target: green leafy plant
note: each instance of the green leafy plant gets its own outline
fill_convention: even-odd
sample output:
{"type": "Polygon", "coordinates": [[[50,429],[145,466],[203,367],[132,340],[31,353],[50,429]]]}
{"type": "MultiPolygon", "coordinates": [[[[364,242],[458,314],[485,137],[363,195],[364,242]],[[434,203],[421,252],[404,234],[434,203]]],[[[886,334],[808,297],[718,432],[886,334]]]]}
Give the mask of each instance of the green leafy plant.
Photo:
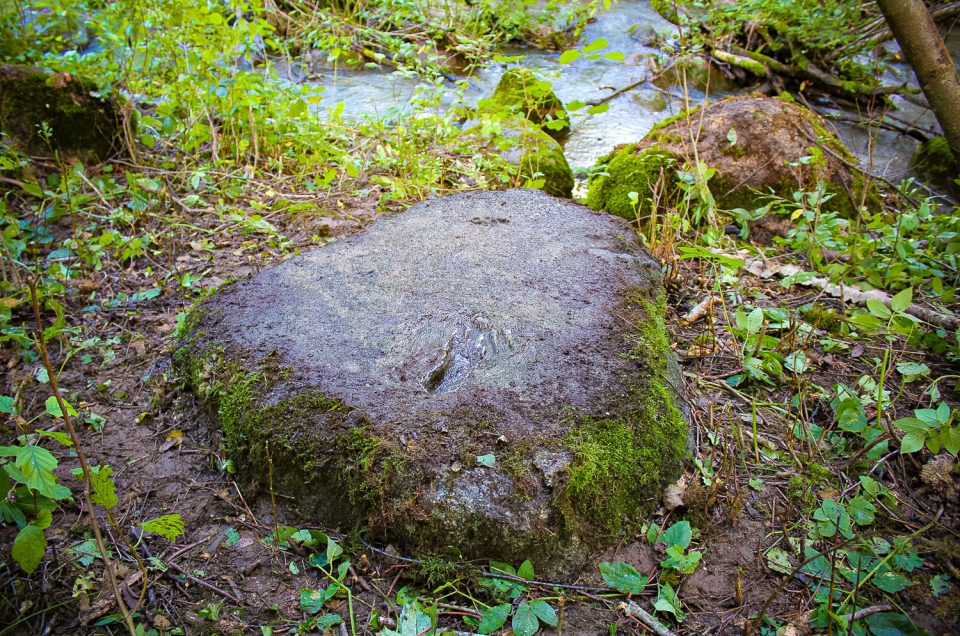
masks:
{"type": "Polygon", "coordinates": [[[938,454],[942,448],[955,457],[960,453],[960,426],[954,424],[954,412],[945,402],[941,402],[936,408],[918,409],[914,410],[914,416],[901,418],[893,422],[894,426],[905,433],[901,440],[900,453],[910,453],[917,452],[925,446],[931,453],[938,454]]]}
{"type": "Polygon", "coordinates": [[[531,581],[535,580],[535,572],[532,563],[527,559],[516,570],[511,565],[500,562],[490,562],[491,573],[508,575],[511,579],[487,578],[481,579],[481,584],[494,592],[495,596],[510,598],[512,602],[489,606],[483,609],[477,628],[479,633],[484,634],[494,633],[501,628],[512,614],[511,629],[518,636],[531,636],[539,631],[541,624],[551,627],[557,627],[558,617],[556,611],[547,600],[528,596],[528,586],[512,577],[531,581]]]}

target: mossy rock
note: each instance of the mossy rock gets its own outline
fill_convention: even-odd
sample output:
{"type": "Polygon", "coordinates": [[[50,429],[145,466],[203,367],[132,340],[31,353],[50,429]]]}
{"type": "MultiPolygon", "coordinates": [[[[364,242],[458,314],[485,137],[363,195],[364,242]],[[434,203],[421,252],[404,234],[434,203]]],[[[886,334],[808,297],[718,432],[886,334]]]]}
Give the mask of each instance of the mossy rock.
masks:
{"type": "Polygon", "coordinates": [[[556,197],[571,198],[574,181],[573,173],[565,157],[562,146],[537,126],[526,120],[513,116],[502,122],[502,133],[497,142],[507,147],[500,153],[504,158],[520,168],[519,176],[535,183],[546,193],[556,197]]]}
{"type": "Polygon", "coordinates": [[[561,145],[535,124],[513,113],[481,110],[477,114],[484,122],[473,120],[465,124],[464,133],[473,136],[479,144],[486,144],[488,150],[496,152],[506,161],[517,167],[510,180],[511,187],[534,187],[556,197],[571,198],[574,182],[573,172],[567,161],[561,145]],[[484,135],[483,131],[485,127],[498,131],[484,135]]]}
{"type": "Polygon", "coordinates": [[[598,551],[615,544],[657,505],[663,486],[677,477],[689,443],[679,392],[682,384],[664,327],[665,304],[659,266],[623,221],[532,190],[461,194],[423,202],[348,239],[293,259],[211,295],[189,314],[175,356],[176,366],[222,436],[247,494],[291,496],[308,523],[366,530],[369,537],[417,554],[436,553],[455,545],[466,559],[532,560],[543,575],[572,575],[598,551]]]}
{"type": "Polygon", "coordinates": [[[960,166],[944,137],[935,137],[922,142],[914,153],[911,166],[914,172],[921,178],[936,187],[946,190],[955,196],[960,192],[960,186],[956,183],[960,175],[960,166]]]}
{"type": "Polygon", "coordinates": [[[106,160],[120,150],[123,126],[119,107],[115,101],[94,96],[98,88],[92,81],[62,73],[52,73],[28,66],[4,64],[0,66],[0,129],[30,154],[46,155],[55,150],[99,161],[106,160]],[[50,133],[49,145],[40,132],[42,126],[48,126],[50,133]]]}
{"type": "MultiPolygon", "coordinates": [[[[662,162],[651,157],[672,157],[676,168],[690,167],[694,156],[716,172],[707,185],[720,209],[752,209],[764,204],[771,193],[788,199],[799,189],[813,190],[818,182],[824,182],[831,198],[824,206],[850,217],[857,215],[862,202],[868,209],[879,209],[881,204],[876,185],[871,182],[865,189],[862,174],[850,168],[857,160],[826,127],[817,114],[789,100],[761,97],[737,97],[722,100],[672,117],[659,124],[637,144],[623,147],[597,162],[600,175],[591,179],[587,202],[595,209],[603,209],[628,218],[634,208],[626,193],[637,191],[641,200],[651,198],[649,165],[659,170],[662,162]]],[[[661,184],[667,194],[676,195],[677,174],[666,171],[663,176],[673,178],[674,189],[661,184]]]]}
{"type": "Polygon", "coordinates": [[[682,159],[670,152],[651,147],[638,151],[633,144],[619,148],[613,153],[597,161],[602,170],[590,178],[586,203],[594,210],[603,210],[632,222],[650,217],[655,201],[661,208],[675,204],[679,190],[676,184],[676,169],[682,166],[682,159]],[[631,192],[638,194],[636,204],[630,197],[631,192]]]}
{"type": "Polygon", "coordinates": [[[481,101],[480,108],[490,110],[501,110],[518,114],[544,129],[545,133],[561,142],[569,132],[569,119],[563,104],[553,91],[550,82],[538,78],[529,69],[517,68],[508,70],[502,75],[492,96],[487,100],[481,101]]]}

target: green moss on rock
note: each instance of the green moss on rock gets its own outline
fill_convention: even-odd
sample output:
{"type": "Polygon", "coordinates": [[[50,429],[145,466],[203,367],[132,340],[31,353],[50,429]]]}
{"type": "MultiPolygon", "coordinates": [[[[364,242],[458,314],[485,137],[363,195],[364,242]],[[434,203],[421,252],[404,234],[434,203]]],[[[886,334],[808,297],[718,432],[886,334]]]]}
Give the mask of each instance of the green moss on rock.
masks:
{"type": "Polygon", "coordinates": [[[566,442],[573,455],[566,492],[576,519],[586,520],[609,533],[620,532],[623,522],[653,509],[664,486],[678,477],[678,468],[687,453],[689,437],[685,419],[678,403],[677,390],[670,384],[679,378],[665,326],[665,297],[663,293],[653,301],[637,293],[630,303],[644,318],[636,322],[633,348],[624,355],[642,365],[636,379],[627,383],[628,390],[618,416],[613,418],[579,417],[569,431],[566,442]]]}
{"type": "Polygon", "coordinates": [[[520,140],[521,146],[524,150],[519,161],[521,177],[535,181],[543,179],[542,189],[549,195],[568,198],[572,195],[574,181],[573,174],[560,144],[542,130],[530,125],[525,125],[520,140]]]}
{"type": "MultiPolygon", "coordinates": [[[[518,167],[512,186],[533,186],[553,196],[571,198],[574,182],[573,173],[565,157],[562,146],[536,125],[516,115],[500,112],[484,112],[482,116],[499,121],[501,132],[490,143],[496,144],[499,154],[508,162],[518,167]]],[[[482,126],[467,128],[467,132],[482,138],[482,126]]]]}
{"type": "Polygon", "coordinates": [[[553,91],[550,82],[538,79],[529,69],[516,68],[506,71],[502,76],[490,100],[494,105],[507,111],[518,114],[544,129],[547,134],[556,139],[562,139],[569,131],[568,115],[561,101],[553,91]]]}
{"type": "MultiPolygon", "coordinates": [[[[791,199],[798,189],[813,190],[820,181],[831,196],[827,207],[849,218],[858,214],[861,206],[879,210],[882,203],[876,183],[851,168],[857,161],[816,114],[787,98],[735,97],[694,108],[659,122],[638,144],[622,148],[597,163],[598,175],[591,179],[587,202],[593,209],[604,210],[633,221],[637,216],[628,192],[637,192],[640,199],[639,218],[650,215],[649,201],[654,198],[654,187],[664,170],[661,186],[677,184],[674,170],[665,170],[668,163],[673,169],[687,169],[698,160],[716,172],[707,185],[719,209],[754,209],[767,203],[771,195],[791,199]]],[[[658,192],[665,206],[677,203],[678,188],[658,192]]]]}
{"type": "Polygon", "coordinates": [[[240,469],[241,482],[258,492],[275,492],[295,497],[303,508],[309,508],[338,523],[368,523],[368,513],[385,498],[384,492],[404,466],[403,458],[393,451],[392,442],[379,438],[364,426],[363,420],[353,416],[355,408],[320,392],[297,393],[272,401],[269,393],[290,379],[293,371],[270,363],[247,364],[216,349],[207,349],[188,337],[175,356],[175,361],[181,373],[223,435],[224,450],[240,469]],[[338,502],[349,501],[349,507],[338,502]]]}
{"type": "Polygon", "coordinates": [[[123,126],[119,108],[113,100],[94,97],[98,87],[91,80],[50,72],[27,66],[4,64],[0,66],[0,129],[14,139],[30,153],[44,155],[56,150],[104,161],[121,148],[120,142],[123,126]],[[45,128],[50,131],[49,142],[39,133],[45,128]]]}
{"type": "MultiPolygon", "coordinates": [[[[274,321],[261,322],[262,301],[236,314],[258,286],[271,290],[283,268],[209,296],[184,320],[174,360],[237,468],[237,476],[249,496],[281,495],[309,519],[368,532],[367,537],[422,556],[457,545],[468,558],[533,559],[542,573],[571,574],[597,549],[607,547],[657,503],[661,487],[677,477],[688,439],[678,394],[679,382],[664,324],[665,305],[658,266],[624,224],[536,194],[517,191],[481,199],[486,210],[500,201],[514,202],[503,212],[515,225],[496,224],[478,235],[514,228],[536,211],[541,215],[525,236],[539,236],[544,222],[556,221],[554,232],[566,231],[562,246],[585,235],[584,227],[598,227],[590,242],[609,264],[589,258],[570,272],[596,271],[610,280],[608,289],[589,288],[590,299],[606,293],[597,336],[571,357],[550,362],[564,392],[533,403],[519,390],[476,394],[481,376],[452,395],[424,396],[416,383],[399,384],[392,376],[383,386],[386,396],[357,390],[367,379],[343,379],[337,357],[321,368],[298,363],[295,354],[235,333],[250,321],[275,335],[274,321]],[[476,462],[477,455],[496,454],[493,466],[476,462]],[[568,388],[562,380],[578,370],[584,375],[568,388]],[[594,391],[596,373],[606,374],[610,381],[594,391]],[[258,356],[257,349],[276,352],[258,356]],[[564,231],[565,218],[573,227],[564,231]]],[[[384,365],[379,348],[368,353],[380,367],[397,368],[394,362],[384,365]]],[[[472,211],[455,209],[470,220],[472,211]]],[[[528,249],[530,238],[516,249],[528,249]]]]}
{"type": "Polygon", "coordinates": [[[652,147],[640,150],[634,145],[628,145],[599,160],[598,165],[599,172],[590,179],[586,203],[594,210],[603,210],[630,221],[646,218],[651,215],[654,198],[659,197],[660,205],[668,205],[675,202],[678,193],[676,171],[679,159],[675,154],[652,147]],[[630,197],[630,192],[637,192],[638,203],[635,207],[630,197]]]}

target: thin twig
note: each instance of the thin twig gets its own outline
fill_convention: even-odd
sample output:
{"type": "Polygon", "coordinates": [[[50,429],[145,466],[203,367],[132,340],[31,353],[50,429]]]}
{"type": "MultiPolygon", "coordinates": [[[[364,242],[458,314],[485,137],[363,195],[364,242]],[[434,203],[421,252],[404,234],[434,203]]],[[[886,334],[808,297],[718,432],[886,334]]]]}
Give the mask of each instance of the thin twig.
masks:
{"type": "Polygon", "coordinates": [[[676,636],[675,633],[662,624],[658,619],[646,611],[637,604],[631,600],[621,604],[619,608],[627,616],[635,619],[641,622],[659,636],[676,636]]]}
{"type": "Polygon", "coordinates": [[[91,495],[92,485],[92,473],[79,439],[66,403],[61,394],[58,385],[58,377],[49,357],[41,314],[36,279],[32,279],[29,284],[36,329],[36,343],[49,379],[49,385],[60,409],[65,425],[74,447],[80,464],[83,478],[83,496],[98,549],[105,566],[107,576],[118,606],[131,636],[136,636],[136,629],[131,615],[124,601],[116,579],[116,575],[97,519],[91,495]]]}

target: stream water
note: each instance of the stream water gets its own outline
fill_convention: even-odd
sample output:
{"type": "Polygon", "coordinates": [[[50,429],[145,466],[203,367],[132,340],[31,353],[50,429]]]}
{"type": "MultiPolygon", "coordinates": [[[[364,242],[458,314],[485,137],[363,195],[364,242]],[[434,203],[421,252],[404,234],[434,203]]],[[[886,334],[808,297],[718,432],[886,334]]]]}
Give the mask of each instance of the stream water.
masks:
{"type": "MultiPolygon", "coordinates": [[[[627,57],[621,62],[583,57],[565,66],[558,62],[559,54],[532,49],[506,51],[510,55],[524,55],[521,65],[537,72],[552,83],[556,94],[566,103],[575,99],[586,101],[605,96],[644,77],[649,56],[663,53],[644,44],[645,36],[655,32],[673,32],[676,28],[654,11],[647,0],[621,0],[602,13],[584,30],[581,46],[603,37],[608,43],[606,51],[619,51],[627,57]]],[[[690,106],[732,94],[749,93],[749,89],[732,89],[728,86],[707,93],[688,86],[685,98],[679,87],[658,88],[646,83],[609,101],[609,111],[595,115],[572,113],[571,132],[565,144],[565,153],[574,171],[588,167],[618,144],[635,142],[644,136],[656,123],[690,106]]],[[[288,64],[276,61],[274,68],[284,80],[309,83],[324,89],[323,109],[342,102],[347,116],[384,115],[391,111],[413,109],[418,90],[426,87],[421,81],[404,74],[381,70],[310,69],[306,63],[288,64]]],[[[824,107],[820,113],[838,117],[834,125],[840,137],[869,171],[894,182],[908,176],[910,159],[918,142],[906,135],[855,123],[866,114],[824,107]]],[[[507,64],[492,64],[467,78],[464,98],[470,105],[492,92],[507,64]]],[[[936,130],[935,121],[928,110],[896,98],[899,109],[895,114],[903,122],[928,130],[936,130]]],[[[906,82],[916,86],[912,71],[903,64],[890,64],[883,80],[891,84],[906,82]]],[[[952,54],[960,51],[960,37],[948,39],[952,54]]],[[[451,82],[446,82],[452,90],[445,91],[444,100],[450,103],[456,93],[451,82]]]]}

